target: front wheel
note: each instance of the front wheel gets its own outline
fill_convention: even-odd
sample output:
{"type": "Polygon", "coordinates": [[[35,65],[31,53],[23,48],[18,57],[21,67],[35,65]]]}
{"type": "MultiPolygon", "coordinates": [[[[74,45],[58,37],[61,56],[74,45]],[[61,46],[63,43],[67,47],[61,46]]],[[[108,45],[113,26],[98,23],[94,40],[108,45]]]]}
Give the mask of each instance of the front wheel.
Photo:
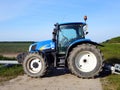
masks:
{"type": "Polygon", "coordinates": [[[69,57],[68,58],[68,66],[72,73],[74,73],[76,76],[84,78],[90,78],[95,76],[98,75],[102,67],[103,59],[103,57],[99,49],[95,48],[97,47],[91,44],[82,44],[80,45],[79,45],[73,49],[70,53],[69,57]]]}
{"type": "Polygon", "coordinates": [[[24,72],[28,75],[32,77],[40,77],[44,76],[47,68],[47,66],[46,62],[42,56],[43,55],[41,55],[38,53],[29,53],[25,58],[25,60],[23,62],[23,66],[24,72]]]}

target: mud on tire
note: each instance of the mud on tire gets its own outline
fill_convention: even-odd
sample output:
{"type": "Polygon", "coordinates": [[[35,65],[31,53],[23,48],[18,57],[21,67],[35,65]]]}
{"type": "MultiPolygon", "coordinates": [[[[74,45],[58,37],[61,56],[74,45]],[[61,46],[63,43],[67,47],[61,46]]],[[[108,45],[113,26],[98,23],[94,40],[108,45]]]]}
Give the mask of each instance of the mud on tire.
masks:
{"type": "Polygon", "coordinates": [[[79,77],[86,78],[92,78],[99,74],[99,73],[101,70],[103,61],[103,57],[99,49],[97,49],[97,47],[91,44],[81,44],[74,48],[73,49],[70,53],[69,57],[68,58],[68,66],[71,72],[77,76],[79,77]]]}

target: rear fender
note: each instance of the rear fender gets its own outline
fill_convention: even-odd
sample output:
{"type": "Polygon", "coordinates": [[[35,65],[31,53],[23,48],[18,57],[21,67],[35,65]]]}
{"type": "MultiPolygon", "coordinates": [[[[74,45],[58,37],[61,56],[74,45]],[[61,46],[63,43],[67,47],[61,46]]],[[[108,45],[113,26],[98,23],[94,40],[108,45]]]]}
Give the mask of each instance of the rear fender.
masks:
{"type": "Polygon", "coordinates": [[[86,43],[88,43],[98,46],[102,46],[103,48],[103,45],[97,43],[92,41],[89,39],[81,39],[77,40],[75,42],[71,43],[67,49],[66,56],[66,60],[69,54],[69,51],[70,53],[72,49],[78,45],[86,43]]]}

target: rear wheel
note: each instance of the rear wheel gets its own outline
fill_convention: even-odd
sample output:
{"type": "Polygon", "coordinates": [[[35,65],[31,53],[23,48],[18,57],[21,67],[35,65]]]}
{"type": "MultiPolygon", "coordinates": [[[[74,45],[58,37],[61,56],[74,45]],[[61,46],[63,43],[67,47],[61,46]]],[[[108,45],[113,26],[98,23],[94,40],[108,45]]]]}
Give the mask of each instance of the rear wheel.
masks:
{"type": "Polygon", "coordinates": [[[41,55],[38,53],[30,53],[25,57],[25,61],[24,59],[23,64],[24,72],[28,75],[32,77],[40,77],[44,76],[47,68],[47,66],[46,62],[42,56],[43,55],[41,55]]]}
{"type": "Polygon", "coordinates": [[[79,45],[72,50],[68,58],[68,66],[72,73],[73,73],[79,77],[86,78],[90,78],[95,76],[98,75],[102,67],[103,59],[103,57],[99,49],[96,48],[96,46],[89,44],[82,44],[80,45],[79,45]]]}

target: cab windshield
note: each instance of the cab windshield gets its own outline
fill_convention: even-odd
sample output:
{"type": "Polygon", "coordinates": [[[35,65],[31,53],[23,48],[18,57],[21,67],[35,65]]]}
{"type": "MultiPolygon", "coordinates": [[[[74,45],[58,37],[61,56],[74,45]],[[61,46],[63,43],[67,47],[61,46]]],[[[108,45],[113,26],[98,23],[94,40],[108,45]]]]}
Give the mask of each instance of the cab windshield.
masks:
{"type": "Polygon", "coordinates": [[[66,49],[69,45],[71,43],[78,39],[84,38],[84,36],[83,25],[61,25],[60,27],[58,41],[59,51],[64,52],[65,52],[66,49]]]}

